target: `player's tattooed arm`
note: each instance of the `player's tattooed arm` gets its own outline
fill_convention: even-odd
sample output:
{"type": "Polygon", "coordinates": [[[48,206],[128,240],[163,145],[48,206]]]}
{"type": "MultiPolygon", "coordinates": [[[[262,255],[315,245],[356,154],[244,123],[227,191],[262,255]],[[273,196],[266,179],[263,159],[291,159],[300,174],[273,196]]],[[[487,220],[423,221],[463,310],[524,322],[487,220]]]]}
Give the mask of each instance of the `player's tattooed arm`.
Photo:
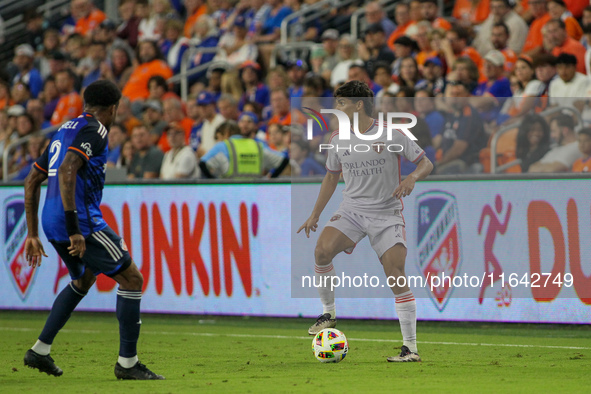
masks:
{"type": "Polygon", "coordinates": [[[84,161],[75,153],[68,151],[58,171],[60,189],[63,206],[65,211],[69,211],[76,210],[75,198],[76,180],[78,170],[84,165],[84,161]]]}
{"type": "Polygon", "coordinates": [[[25,242],[25,257],[30,266],[36,267],[41,264],[42,255],[47,257],[38,235],[38,213],[41,185],[47,178],[47,173],[42,172],[32,167],[31,170],[25,181],[25,208],[28,232],[27,238],[25,242]]]}

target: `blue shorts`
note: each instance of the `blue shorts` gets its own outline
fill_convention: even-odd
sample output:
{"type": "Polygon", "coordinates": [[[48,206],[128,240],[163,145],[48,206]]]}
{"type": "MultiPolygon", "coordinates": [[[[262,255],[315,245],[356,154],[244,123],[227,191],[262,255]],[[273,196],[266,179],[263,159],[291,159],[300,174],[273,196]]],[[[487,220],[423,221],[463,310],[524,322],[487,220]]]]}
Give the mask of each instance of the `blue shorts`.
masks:
{"type": "Polygon", "coordinates": [[[108,276],[115,276],[129,267],[132,261],[126,245],[123,239],[116,234],[111,228],[107,226],[102,230],[91,234],[86,240],[86,250],[83,257],[71,256],[68,250],[70,242],[51,242],[68,269],[72,280],[78,279],[84,274],[86,267],[90,268],[95,276],[102,273],[108,276]]]}

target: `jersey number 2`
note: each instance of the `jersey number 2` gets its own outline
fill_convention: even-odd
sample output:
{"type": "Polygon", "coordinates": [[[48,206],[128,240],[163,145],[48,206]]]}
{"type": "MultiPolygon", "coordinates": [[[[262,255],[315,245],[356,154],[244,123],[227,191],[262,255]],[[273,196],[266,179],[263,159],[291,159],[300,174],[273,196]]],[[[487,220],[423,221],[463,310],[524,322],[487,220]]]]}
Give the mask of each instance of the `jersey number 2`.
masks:
{"type": "Polygon", "coordinates": [[[58,160],[61,148],[61,143],[58,139],[51,144],[49,152],[50,156],[49,167],[48,172],[48,176],[55,176],[57,173],[57,169],[53,168],[57,160],[58,160]]]}

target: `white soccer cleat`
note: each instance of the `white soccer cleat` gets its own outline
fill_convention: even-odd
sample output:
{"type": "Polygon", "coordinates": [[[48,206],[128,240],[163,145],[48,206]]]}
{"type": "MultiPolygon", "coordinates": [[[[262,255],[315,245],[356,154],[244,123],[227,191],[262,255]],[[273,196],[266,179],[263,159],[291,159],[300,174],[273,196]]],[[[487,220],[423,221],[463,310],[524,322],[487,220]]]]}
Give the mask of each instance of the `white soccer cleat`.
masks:
{"type": "Polygon", "coordinates": [[[316,335],[316,334],[324,329],[329,328],[336,328],[336,319],[331,319],[331,313],[324,313],[326,314],[319,315],[315,323],[308,329],[308,334],[312,335],[316,335]]]}
{"type": "Polygon", "coordinates": [[[410,351],[410,349],[406,346],[402,346],[400,355],[386,358],[388,362],[420,362],[421,360],[420,356],[416,353],[410,351]]]}

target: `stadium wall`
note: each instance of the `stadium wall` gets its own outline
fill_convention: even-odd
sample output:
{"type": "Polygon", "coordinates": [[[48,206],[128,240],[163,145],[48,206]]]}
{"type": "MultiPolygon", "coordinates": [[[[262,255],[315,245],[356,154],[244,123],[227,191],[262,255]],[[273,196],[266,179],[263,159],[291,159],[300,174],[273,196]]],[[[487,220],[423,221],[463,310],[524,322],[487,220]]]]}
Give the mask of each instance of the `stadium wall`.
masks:
{"type": "MultiPolygon", "coordinates": [[[[442,274],[452,277],[487,278],[496,266],[504,274],[505,287],[497,280],[492,288],[435,286],[414,287],[419,319],[521,322],[589,323],[591,319],[591,221],[588,179],[537,180],[448,180],[417,183],[413,195],[405,199],[404,215],[408,231],[407,275],[426,278],[442,274]],[[563,282],[566,274],[571,274],[569,287],[557,284],[556,278],[563,282]],[[537,287],[531,287],[537,273],[537,287]],[[551,274],[549,282],[544,273],[551,274]]],[[[102,208],[107,222],[121,235],[144,276],[143,311],[163,313],[314,316],[320,311],[315,288],[302,288],[302,276],[313,275],[313,254],[317,232],[309,239],[294,233],[308,216],[320,188],[317,183],[234,185],[111,185],[106,187],[102,208]]],[[[49,256],[37,270],[30,270],[24,259],[25,223],[22,186],[2,186],[0,190],[1,215],[0,240],[4,267],[0,268],[0,309],[49,309],[56,295],[69,281],[67,271],[41,232],[49,256]]],[[[336,301],[340,316],[358,318],[395,318],[394,305],[388,287],[337,288],[337,296],[350,297],[336,301]]],[[[353,276],[384,277],[379,262],[367,240],[363,240],[351,255],[340,254],[334,261],[338,272],[353,276]]],[[[114,311],[116,282],[100,276],[96,286],[78,308],[87,311],[114,311]]],[[[339,204],[335,197],[319,221],[322,226],[330,219],[339,204]]]]}

